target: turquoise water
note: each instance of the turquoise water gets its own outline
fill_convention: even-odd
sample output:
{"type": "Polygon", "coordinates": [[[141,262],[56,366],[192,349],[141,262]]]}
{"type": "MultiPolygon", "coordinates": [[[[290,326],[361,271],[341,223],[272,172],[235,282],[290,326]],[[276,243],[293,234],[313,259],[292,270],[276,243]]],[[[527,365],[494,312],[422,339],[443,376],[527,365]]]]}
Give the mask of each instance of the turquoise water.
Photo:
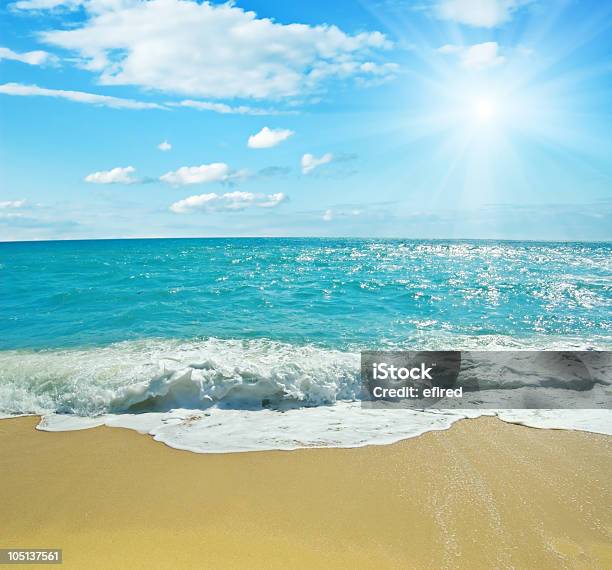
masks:
{"type": "Polygon", "coordinates": [[[16,243],[0,243],[0,350],[99,346],[136,339],[268,339],[288,343],[348,350],[398,346],[415,348],[435,342],[455,349],[467,339],[489,338],[527,346],[544,346],[551,342],[607,347],[612,337],[612,243],[564,243],[331,239],[161,239],[16,243]]]}
{"type": "MultiPolygon", "coordinates": [[[[363,410],[359,350],[380,348],[433,349],[612,348],[612,244],[323,239],[164,239],[0,244],[0,418],[24,414],[42,414],[41,430],[81,429],[103,424],[138,429],[174,447],[200,452],[328,446],[348,447],[395,441],[434,429],[445,429],[459,419],[490,412],[451,410],[363,410]]],[[[511,383],[494,369],[482,372],[491,401],[514,402],[508,410],[495,412],[500,418],[538,427],[567,428],[612,433],[612,411],[576,409],[585,395],[574,390],[551,388],[551,378],[525,373],[524,353],[513,352],[503,367],[513,371],[511,383]],[[526,400],[542,394],[561,399],[566,410],[520,410],[526,400]]],[[[610,397],[611,377],[591,389],[593,399],[610,397]]]]}

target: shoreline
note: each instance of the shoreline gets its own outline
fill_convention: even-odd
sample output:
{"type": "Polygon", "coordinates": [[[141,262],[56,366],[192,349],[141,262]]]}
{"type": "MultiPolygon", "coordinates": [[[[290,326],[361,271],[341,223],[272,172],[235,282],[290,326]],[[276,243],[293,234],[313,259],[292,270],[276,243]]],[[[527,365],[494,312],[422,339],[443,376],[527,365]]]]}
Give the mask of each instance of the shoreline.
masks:
{"type": "Polygon", "coordinates": [[[0,467],[4,476],[0,492],[2,537],[0,547],[62,548],[66,568],[318,567],[457,568],[491,567],[590,568],[612,565],[612,494],[609,483],[612,470],[612,438],[587,432],[534,429],[488,417],[458,421],[449,430],[429,432],[394,444],[343,449],[332,448],[216,454],[200,454],[176,450],[131,430],[103,427],[67,432],[43,432],[35,429],[38,418],[30,416],[0,421],[0,467]]]}

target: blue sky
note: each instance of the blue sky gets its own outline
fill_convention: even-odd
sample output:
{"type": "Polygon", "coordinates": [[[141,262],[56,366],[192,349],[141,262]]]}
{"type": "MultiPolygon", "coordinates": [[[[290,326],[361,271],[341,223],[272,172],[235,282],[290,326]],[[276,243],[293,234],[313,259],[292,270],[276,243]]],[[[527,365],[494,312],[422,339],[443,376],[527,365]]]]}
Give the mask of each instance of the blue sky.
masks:
{"type": "Polygon", "coordinates": [[[327,2],[237,1],[232,4],[171,0],[21,0],[2,3],[0,45],[0,240],[180,236],[350,236],[596,240],[612,240],[612,3],[595,1],[498,0],[372,0],[327,2]]]}

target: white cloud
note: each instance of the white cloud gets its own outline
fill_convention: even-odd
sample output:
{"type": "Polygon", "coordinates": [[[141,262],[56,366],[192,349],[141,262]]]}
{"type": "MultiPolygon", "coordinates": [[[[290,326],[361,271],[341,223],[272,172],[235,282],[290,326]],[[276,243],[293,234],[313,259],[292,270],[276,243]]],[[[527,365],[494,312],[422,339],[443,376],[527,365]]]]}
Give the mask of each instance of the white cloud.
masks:
{"type": "Polygon", "coordinates": [[[89,174],[85,177],[85,181],[89,183],[102,184],[132,184],[140,181],[132,176],[135,171],[135,167],[129,166],[127,167],[117,167],[107,171],[100,171],[89,174]]]}
{"type": "MultiPolygon", "coordinates": [[[[225,114],[262,115],[279,115],[292,114],[292,111],[282,111],[244,106],[233,107],[223,103],[215,103],[203,101],[185,100],[177,103],[173,102],[159,104],[90,93],[77,91],[52,89],[43,88],[36,85],[27,85],[16,83],[7,83],[0,85],[0,93],[17,96],[44,96],[67,99],[72,101],[116,108],[137,109],[159,109],[166,110],[170,107],[181,107],[212,111],[225,114]]],[[[0,61],[2,58],[2,48],[0,48],[0,61]]],[[[27,52],[31,54],[40,52],[27,52]]]]}
{"type": "Polygon", "coordinates": [[[185,166],[173,171],[167,173],[161,176],[160,180],[176,186],[228,181],[233,176],[227,163],[212,163],[210,164],[203,164],[199,166],[185,166]]]}
{"type": "Polygon", "coordinates": [[[476,27],[482,27],[491,28],[499,25],[511,19],[513,13],[522,6],[530,2],[532,0],[438,0],[435,6],[436,12],[439,17],[443,19],[450,20],[476,27]]]}
{"type": "Polygon", "coordinates": [[[23,213],[19,212],[4,212],[0,211],[0,222],[5,223],[10,223],[8,222],[23,220],[27,218],[23,213]]]}
{"type": "Polygon", "coordinates": [[[325,210],[322,216],[322,220],[328,222],[335,220],[346,219],[350,218],[361,217],[368,214],[366,211],[360,208],[352,208],[348,209],[342,208],[340,209],[329,209],[325,210]]]}
{"type": "Polygon", "coordinates": [[[254,149],[270,148],[279,144],[287,139],[295,133],[293,131],[286,129],[271,129],[267,127],[263,127],[259,132],[254,135],[249,136],[247,146],[254,149]]]}
{"type": "Polygon", "coordinates": [[[0,201],[0,209],[18,209],[23,208],[29,205],[27,201],[28,200],[23,199],[22,200],[6,201],[0,201]]]}
{"type": "Polygon", "coordinates": [[[333,159],[333,155],[331,153],[327,153],[318,158],[311,154],[308,153],[303,155],[301,160],[302,174],[308,174],[316,168],[322,165],[330,163],[333,159]]]}
{"type": "Polygon", "coordinates": [[[12,60],[17,61],[31,65],[44,65],[52,62],[56,60],[56,56],[45,51],[40,50],[18,53],[6,47],[0,47],[0,60],[12,60]]]}
{"type": "Polygon", "coordinates": [[[211,111],[222,114],[257,115],[272,115],[289,114],[289,111],[280,111],[272,109],[252,107],[243,105],[237,106],[231,106],[224,103],[217,103],[208,101],[184,100],[177,103],[170,103],[171,106],[184,107],[188,107],[205,111],[211,111]]]}
{"type": "Polygon", "coordinates": [[[279,99],[285,97],[302,97],[306,92],[320,91],[329,79],[364,78],[395,74],[395,67],[379,61],[381,52],[393,44],[378,31],[349,34],[332,25],[282,24],[267,18],[260,18],[252,11],[246,11],[230,2],[222,4],[181,0],[90,0],[83,4],[87,19],[73,27],[42,32],[39,36],[42,41],[76,53],[80,58],[82,67],[99,75],[99,83],[106,85],[133,85],[168,93],[207,98],[279,99]]]}
{"type": "Polygon", "coordinates": [[[165,152],[169,151],[172,149],[172,145],[166,140],[164,140],[164,141],[157,146],[157,147],[160,151],[165,152]]]}
{"type": "Polygon", "coordinates": [[[143,102],[109,96],[93,94],[85,92],[42,88],[35,85],[27,85],[16,83],[8,83],[0,85],[0,93],[16,96],[44,96],[57,98],[61,98],[77,102],[115,108],[138,109],[164,109],[164,107],[155,103],[143,102]]]}
{"type": "Polygon", "coordinates": [[[275,207],[279,205],[283,202],[287,200],[287,196],[284,193],[280,192],[279,193],[271,194],[264,196],[263,200],[257,203],[257,207],[267,208],[271,208],[275,207]]]}
{"type": "Polygon", "coordinates": [[[446,55],[453,55],[459,58],[459,61],[462,67],[471,71],[480,71],[501,65],[505,60],[504,56],[498,54],[499,46],[496,42],[485,42],[466,47],[448,44],[438,48],[437,52],[446,55]]]}
{"type": "Polygon", "coordinates": [[[171,211],[178,214],[183,214],[192,213],[198,211],[238,211],[253,207],[268,208],[272,208],[279,205],[287,199],[286,195],[282,193],[271,194],[267,195],[263,194],[256,194],[248,192],[237,191],[223,194],[211,193],[198,195],[194,195],[174,203],[170,207],[171,211]]]}

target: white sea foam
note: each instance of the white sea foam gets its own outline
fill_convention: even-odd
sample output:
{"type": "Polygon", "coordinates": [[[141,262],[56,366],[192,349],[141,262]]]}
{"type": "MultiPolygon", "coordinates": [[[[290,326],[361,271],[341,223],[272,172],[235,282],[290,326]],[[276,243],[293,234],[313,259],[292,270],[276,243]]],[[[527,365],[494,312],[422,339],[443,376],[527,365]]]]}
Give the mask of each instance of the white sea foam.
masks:
{"type": "MultiPolygon", "coordinates": [[[[349,447],[390,443],[434,430],[446,429],[459,419],[495,414],[505,421],[543,428],[575,429],[612,434],[612,412],[608,410],[473,410],[451,409],[457,402],[441,401],[436,404],[440,409],[415,410],[401,409],[366,409],[361,406],[360,354],[263,340],[228,340],[211,339],[198,341],[154,340],[125,342],[99,348],[32,351],[0,351],[0,418],[26,414],[43,415],[39,429],[53,431],[91,428],[100,425],[130,428],[149,435],[173,447],[198,452],[223,452],[310,447],[349,447]]],[[[596,366],[591,372],[600,380],[592,386],[578,385],[576,390],[559,390],[554,378],[532,375],[516,356],[511,362],[492,361],[488,375],[477,374],[483,389],[469,396],[493,407],[522,407],[540,397],[573,408],[586,406],[589,398],[609,397],[611,380],[596,366]]],[[[470,382],[470,365],[466,362],[465,381],[470,382]]]]}
{"type": "Polygon", "coordinates": [[[176,408],[204,408],[214,405],[241,407],[260,407],[262,403],[281,404],[319,405],[358,398],[361,387],[359,377],[359,354],[262,340],[249,341],[208,339],[199,341],[154,340],[126,342],[98,348],[33,351],[0,351],[0,413],[10,414],[55,412],[92,416],[109,412],[150,411],[166,411],[176,408]]]}
{"type": "Polygon", "coordinates": [[[445,413],[419,412],[408,410],[363,410],[359,403],[342,402],[332,405],[288,410],[284,412],[266,409],[258,410],[245,410],[212,408],[206,411],[180,409],[165,413],[126,414],[104,416],[92,422],[90,418],[52,415],[44,417],[38,428],[47,431],[63,431],[69,429],[84,429],[101,425],[129,428],[152,435],[156,440],[175,448],[203,453],[248,451],[277,449],[288,450],[307,447],[354,447],[390,443],[406,438],[418,436],[424,432],[449,428],[453,422],[466,416],[456,412],[445,413]]]}
{"type": "Polygon", "coordinates": [[[102,416],[94,419],[68,415],[49,415],[42,418],[38,429],[46,431],[61,431],[85,429],[102,425],[132,429],[149,435],[171,447],[201,453],[216,453],[292,449],[318,447],[333,447],[348,448],[392,443],[431,431],[448,429],[458,420],[495,414],[504,421],[537,428],[582,430],[612,435],[612,410],[432,410],[422,411],[402,409],[364,409],[359,402],[339,402],[334,405],[292,409],[283,412],[269,409],[248,410],[212,408],[204,410],[179,409],[164,413],[124,414],[102,416]]]}

